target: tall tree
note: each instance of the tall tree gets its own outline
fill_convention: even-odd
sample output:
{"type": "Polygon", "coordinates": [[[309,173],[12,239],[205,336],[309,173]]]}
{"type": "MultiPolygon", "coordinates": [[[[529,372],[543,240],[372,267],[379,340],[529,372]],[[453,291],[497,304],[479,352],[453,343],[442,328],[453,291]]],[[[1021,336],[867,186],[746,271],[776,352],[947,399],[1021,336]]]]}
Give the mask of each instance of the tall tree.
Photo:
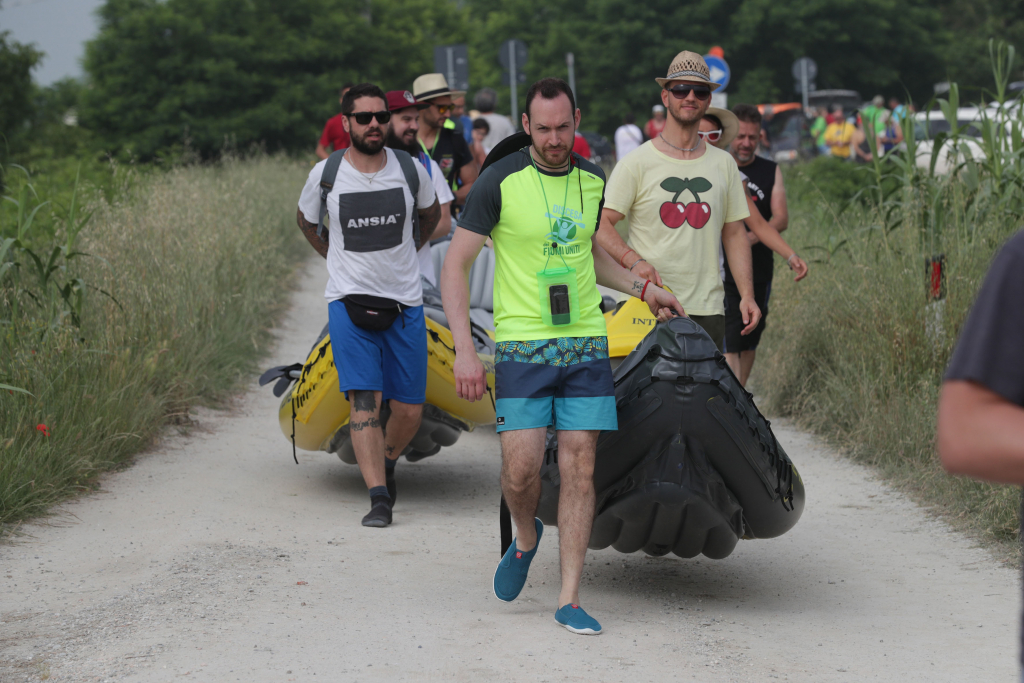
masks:
{"type": "Polygon", "coordinates": [[[241,147],[259,141],[271,149],[312,149],[325,119],[337,112],[337,88],[346,81],[375,80],[385,86],[408,87],[417,70],[428,70],[431,48],[439,33],[458,31],[459,18],[446,0],[292,0],[287,3],[265,0],[108,0],[100,11],[100,35],[87,45],[85,64],[91,87],[83,96],[80,121],[98,132],[108,149],[127,149],[145,159],[188,140],[203,156],[213,155],[227,143],[241,147]]]}
{"type": "MultiPolygon", "coordinates": [[[[934,80],[942,76],[943,52],[949,41],[939,10],[925,0],[655,0],[643,3],[619,0],[467,0],[473,23],[473,87],[498,85],[501,70],[497,63],[497,45],[511,37],[519,38],[529,46],[530,60],[526,70],[530,80],[549,75],[566,76],[565,52],[574,52],[576,59],[577,96],[584,113],[585,127],[611,132],[627,111],[645,113],[660,100],[654,77],[663,75],[674,54],[684,49],[701,52],[720,44],[733,71],[729,102],[767,102],[796,100],[790,66],[797,57],[808,55],[819,63],[818,87],[854,88],[867,98],[876,93],[902,94],[906,86],[917,98],[929,94],[934,80]]],[[[507,103],[508,88],[501,89],[507,103]]]]}
{"type": "Polygon", "coordinates": [[[0,160],[4,160],[6,151],[12,146],[16,145],[21,135],[23,125],[29,118],[33,111],[31,70],[41,61],[44,54],[30,46],[13,41],[10,37],[10,32],[0,32],[0,137],[0,160]]]}

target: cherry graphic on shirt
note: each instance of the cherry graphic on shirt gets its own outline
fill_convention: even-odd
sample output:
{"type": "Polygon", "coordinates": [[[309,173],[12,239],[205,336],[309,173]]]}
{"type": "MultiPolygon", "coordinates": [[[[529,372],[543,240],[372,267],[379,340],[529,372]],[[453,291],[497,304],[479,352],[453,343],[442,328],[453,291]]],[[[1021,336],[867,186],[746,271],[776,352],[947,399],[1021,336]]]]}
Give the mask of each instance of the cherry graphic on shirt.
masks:
{"type": "Polygon", "coordinates": [[[708,203],[700,201],[699,194],[712,190],[712,184],[706,179],[701,177],[680,179],[673,177],[668,177],[659,186],[665,190],[673,193],[672,200],[664,202],[660,208],[660,217],[666,226],[673,229],[679,228],[685,222],[695,229],[700,229],[706,225],[710,217],[711,208],[708,203]],[[682,193],[687,190],[693,195],[694,201],[689,203],[683,203],[677,201],[682,193]]]}

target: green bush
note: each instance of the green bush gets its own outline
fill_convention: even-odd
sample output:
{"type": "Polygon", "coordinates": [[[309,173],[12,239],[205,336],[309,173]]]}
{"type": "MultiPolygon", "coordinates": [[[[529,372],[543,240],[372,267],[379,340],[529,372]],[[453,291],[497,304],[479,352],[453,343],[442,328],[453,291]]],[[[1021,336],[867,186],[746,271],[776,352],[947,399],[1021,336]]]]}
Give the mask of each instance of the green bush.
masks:
{"type": "MultiPolygon", "coordinates": [[[[126,460],[147,446],[166,422],[188,423],[188,407],[196,402],[215,403],[237,389],[239,380],[255,371],[254,362],[270,341],[268,331],[286,299],[295,262],[308,252],[294,226],[294,204],[305,174],[300,165],[279,159],[259,158],[247,161],[227,160],[214,166],[180,168],[127,183],[122,197],[110,203],[97,192],[77,218],[91,217],[71,250],[89,254],[69,261],[57,281],[81,281],[83,296],[78,325],[71,315],[53,315],[66,301],[40,285],[32,260],[19,257],[17,248],[0,257],[0,269],[9,266],[0,280],[0,382],[32,393],[0,391],[0,525],[44,512],[50,504],[90,484],[97,473],[126,460]]],[[[31,248],[42,254],[69,243],[68,216],[57,211],[52,232],[37,234],[31,248]]],[[[15,226],[5,221],[0,236],[10,239],[15,226]]]]}
{"type": "MultiPolygon", "coordinates": [[[[1005,544],[1008,554],[1017,554],[1019,489],[946,476],[934,450],[936,406],[942,377],[961,328],[996,250],[1021,227],[1024,216],[1024,152],[1019,141],[1023,114],[1003,104],[985,128],[983,161],[963,156],[950,175],[941,176],[915,165],[916,147],[886,157],[861,176],[862,194],[842,213],[833,201],[814,200],[811,191],[796,194],[787,241],[819,262],[803,283],[779,276],[773,288],[770,334],[766,334],[755,383],[774,409],[819,432],[946,514],[957,524],[1005,544]],[[945,297],[935,301],[931,295],[925,260],[943,255],[946,266],[945,297]],[[1011,134],[994,134],[1002,126],[1011,134]]],[[[939,101],[954,129],[950,136],[935,139],[935,149],[957,149],[960,142],[956,117],[958,90],[954,84],[949,100],[939,101]]],[[[795,171],[810,188],[834,180],[829,175],[795,171]]],[[[1012,63],[1012,51],[993,55],[995,62],[1012,63]]],[[[1005,103],[1005,90],[996,99],[1005,103]]]]}

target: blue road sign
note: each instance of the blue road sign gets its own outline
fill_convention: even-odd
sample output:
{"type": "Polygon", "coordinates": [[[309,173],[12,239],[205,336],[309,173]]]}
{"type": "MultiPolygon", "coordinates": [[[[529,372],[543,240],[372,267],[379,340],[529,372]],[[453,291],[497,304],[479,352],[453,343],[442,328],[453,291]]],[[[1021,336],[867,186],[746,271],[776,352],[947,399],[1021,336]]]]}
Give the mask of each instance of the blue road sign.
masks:
{"type": "Polygon", "coordinates": [[[719,57],[712,55],[704,55],[704,59],[710,71],[710,76],[712,81],[719,84],[720,86],[717,92],[721,92],[725,90],[730,80],[731,71],[725,60],[719,57]]]}

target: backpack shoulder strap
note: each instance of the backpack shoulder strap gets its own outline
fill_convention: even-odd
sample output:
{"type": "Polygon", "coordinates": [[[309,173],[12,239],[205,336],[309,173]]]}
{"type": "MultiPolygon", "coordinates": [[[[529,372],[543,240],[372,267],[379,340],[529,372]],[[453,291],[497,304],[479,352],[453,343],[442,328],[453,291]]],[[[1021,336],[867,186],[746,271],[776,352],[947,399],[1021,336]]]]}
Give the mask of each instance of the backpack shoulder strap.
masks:
{"type": "Polygon", "coordinates": [[[398,159],[410,190],[414,201],[414,206],[416,206],[420,184],[420,180],[416,166],[416,161],[406,152],[402,150],[392,150],[398,159]]]}
{"type": "Polygon", "coordinates": [[[322,172],[320,184],[320,202],[319,217],[317,229],[317,236],[324,241],[323,231],[326,224],[327,214],[327,197],[333,186],[343,157],[348,149],[335,150],[328,158],[322,172]]]}
{"type": "Polygon", "coordinates": [[[420,178],[416,167],[417,161],[413,159],[411,155],[402,150],[393,150],[394,154],[398,159],[413,199],[413,205],[414,211],[412,216],[413,238],[417,247],[420,243],[420,229],[418,209],[418,195],[420,187],[420,178]]]}

